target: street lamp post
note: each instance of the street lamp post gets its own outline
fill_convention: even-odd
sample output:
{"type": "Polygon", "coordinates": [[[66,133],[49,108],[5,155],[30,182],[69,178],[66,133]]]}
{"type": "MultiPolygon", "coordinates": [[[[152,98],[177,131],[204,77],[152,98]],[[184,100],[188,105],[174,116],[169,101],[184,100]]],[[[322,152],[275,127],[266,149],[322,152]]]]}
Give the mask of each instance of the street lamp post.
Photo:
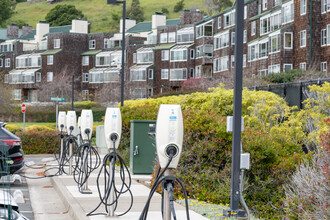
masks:
{"type": "Polygon", "coordinates": [[[124,67],[125,45],[125,31],[126,13],[126,1],[108,0],[107,0],[107,4],[123,4],[123,8],[122,17],[123,21],[122,34],[122,52],[121,77],[121,106],[125,105],[124,104],[124,71],[125,65],[124,67]]]}
{"type": "Polygon", "coordinates": [[[74,110],[74,78],[79,76],[79,74],[75,73],[76,74],[72,74],[72,110],[74,110]]]}

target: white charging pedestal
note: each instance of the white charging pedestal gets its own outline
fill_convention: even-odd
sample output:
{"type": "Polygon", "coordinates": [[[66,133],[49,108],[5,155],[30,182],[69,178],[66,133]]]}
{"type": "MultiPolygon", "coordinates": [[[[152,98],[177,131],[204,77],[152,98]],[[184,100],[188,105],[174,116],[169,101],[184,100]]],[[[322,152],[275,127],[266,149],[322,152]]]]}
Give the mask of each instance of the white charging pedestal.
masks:
{"type": "Polygon", "coordinates": [[[60,138],[60,148],[59,159],[62,160],[63,156],[64,139],[64,134],[63,134],[66,130],[66,113],[64,111],[60,111],[58,115],[58,129],[61,133],[59,134],[61,135],[60,138]]]}
{"type": "MultiPolygon", "coordinates": [[[[165,172],[165,176],[169,176],[173,175],[173,170],[177,167],[180,157],[182,151],[183,135],[183,120],[182,113],[180,105],[160,105],[160,106],[157,118],[156,131],[156,139],[157,153],[159,161],[161,168],[164,168],[168,162],[170,156],[169,151],[170,148],[175,148],[176,153],[173,157],[171,162],[165,172]]],[[[164,220],[171,220],[171,212],[169,195],[166,189],[164,192],[164,220]]]]}
{"type": "MultiPolygon", "coordinates": [[[[106,144],[107,145],[109,154],[113,152],[116,148],[117,149],[119,144],[122,130],[122,122],[120,110],[119,108],[107,108],[105,116],[104,127],[105,136],[106,144]],[[113,138],[116,137],[116,139],[110,139],[113,138]]],[[[108,199],[108,204],[110,204],[114,203],[115,199],[114,192],[114,187],[115,186],[111,187],[108,199]]],[[[114,167],[113,163],[115,158],[112,158],[111,162],[109,164],[109,178],[115,177],[115,173],[113,173],[114,167]]],[[[111,216],[111,217],[115,216],[114,209],[115,211],[115,204],[109,206],[107,214],[107,216],[111,216]]]]}
{"type": "MultiPolygon", "coordinates": [[[[82,141],[85,145],[85,143],[90,144],[91,136],[92,138],[93,124],[93,115],[92,110],[82,110],[81,115],[78,120],[78,125],[80,128],[80,130],[82,141]]],[[[87,194],[91,194],[92,193],[90,189],[88,187],[88,178],[82,187],[82,192],[87,194]]],[[[85,147],[83,154],[81,162],[86,161],[87,161],[88,157],[88,151],[85,147]]],[[[86,163],[84,163],[82,169],[84,170],[85,176],[88,172],[88,164],[86,163]]]]}
{"type": "Polygon", "coordinates": [[[72,158],[73,152],[73,138],[74,132],[76,128],[77,121],[76,116],[76,112],[74,111],[68,111],[66,117],[67,133],[69,134],[69,138],[71,138],[71,140],[69,140],[69,175],[72,175],[72,167],[73,163],[72,158]]]}

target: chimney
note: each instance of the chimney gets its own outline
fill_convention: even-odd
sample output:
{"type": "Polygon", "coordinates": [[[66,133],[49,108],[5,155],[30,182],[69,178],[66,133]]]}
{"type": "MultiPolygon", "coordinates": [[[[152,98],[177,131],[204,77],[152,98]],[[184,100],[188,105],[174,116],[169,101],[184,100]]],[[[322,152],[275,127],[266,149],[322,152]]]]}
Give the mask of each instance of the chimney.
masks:
{"type": "MultiPolygon", "coordinates": [[[[136,25],[136,20],[131,19],[127,18],[129,19],[126,19],[125,24],[125,32],[129,29],[136,25]]],[[[122,27],[123,19],[120,19],[120,33],[122,33],[123,29],[122,31],[122,27]]]]}
{"type": "Polygon", "coordinates": [[[180,24],[192,24],[199,21],[203,19],[204,15],[198,10],[200,9],[196,9],[195,11],[188,10],[184,10],[180,12],[180,24]]]}
{"type": "Polygon", "coordinates": [[[22,36],[25,36],[31,33],[32,33],[32,27],[28,25],[24,25],[23,27],[22,25],[22,36]]]}
{"type": "Polygon", "coordinates": [[[9,24],[11,25],[7,25],[7,37],[10,38],[18,38],[19,34],[19,26],[15,24],[9,24]]]}
{"type": "Polygon", "coordinates": [[[166,16],[159,12],[157,12],[153,15],[152,16],[152,29],[157,29],[157,27],[161,26],[165,26],[166,24],[166,16]]]}
{"type": "Polygon", "coordinates": [[[84,20],[75,19],[73,20],[72,21],[72,27],[70,31],[72,33],[82,33],[86,34],[89,33],[88,26],[88,21],[84,20]]]}
{"type": "Polygon", "coordinates": [[[45,21],[39,21],[36,26],[36,34],[35,38],[37,42],[38,42],[40,46],[41,44],[42,39],[43,41],[44,35],[49,33],[49,24],[45,21]]]}

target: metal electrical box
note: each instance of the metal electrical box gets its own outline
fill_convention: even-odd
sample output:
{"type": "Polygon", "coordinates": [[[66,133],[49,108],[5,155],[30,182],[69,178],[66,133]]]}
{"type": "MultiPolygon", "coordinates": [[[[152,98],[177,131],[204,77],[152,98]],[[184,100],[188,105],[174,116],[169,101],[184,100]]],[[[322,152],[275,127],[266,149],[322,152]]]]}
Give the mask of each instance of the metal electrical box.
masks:
{"type": "Polygon", "coordinates": [[[155,164],[156,152],[155,136],[156,128],[156,120],[131,120],[130,148],[130,170],[132,174],[150,174],[153,172],[153,168],[155,164]]]}

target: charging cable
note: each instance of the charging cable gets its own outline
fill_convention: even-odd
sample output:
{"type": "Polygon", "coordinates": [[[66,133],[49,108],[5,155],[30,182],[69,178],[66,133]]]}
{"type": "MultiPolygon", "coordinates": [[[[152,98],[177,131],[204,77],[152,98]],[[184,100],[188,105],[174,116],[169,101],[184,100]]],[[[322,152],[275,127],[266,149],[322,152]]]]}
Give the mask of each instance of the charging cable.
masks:
{"type": "Polygon", "coordinates": [[[169,156],[168,162],[162,172],[160,172],[161,168],[158,169],[157,172],[154,183],[150,191],[149,196],[146,203],[144,208],[139,218],[139,220],[146,220],[147,218],[149,208],[152,197],[159,185],[162,184],[162,203],[161,210],[163,218],[164,216],[164,190],[166,190],[169,195],[170,205],[172,215],[174,220],[177,220],[176,215],[174,207],[174,196],[173,192],[174,190],[175,182],[179,183],[184,193],[185,199],[186,212],[187,220],[190,220],[188,204],[188,199],[186,190],[181,180],[178,178],[174,176],[168,175],[170,176],[164,176],[165,171],[167,170],[175,155],[177,150],[175,147],[171,146],[167,148],[167,152],[169,156]]]}
{"type": "Polygon", "coordinates": [[[115,144],[118,136],[112,134],[110,139],[111,139],[113,143],[113,151],[105,155],[102,165],[97,177],[97,187],[100,200],[101,200],[97,207],[89,213],[88,212],[87,216],[101,215],[108,215],[109,209],[114,208],[113,211],[115,211],[117,207],[120,196],[128,192],[130,196],[130,204],[127,210],[121,214],[117,214],[117,216],[122,216],[129,212],[132,207],[133,203],[133,195],[130,188],[131,186],[131,176],[129,170],[121,156],[115,151],[115,144]],[[121,185],[116,187],[115,180],[115,165],[117,161],[120,167],[119,170],[121,185]],[[94,213],[102,204],[105,206],[106,213],[94,213]],[[104,177],[104,187],[101,193],[100,178],[103,171],[104,177]],[[114,197],[112,202],[108,201],[112,195],[113,192],[114,197]],[[126,172],[128,175],[128,182],[126,182],[126,172]],[[108,164],[111,164],[110,168],[108,164]]]}
{"type": "Polygon", "coordinates": [[[85,133],[86,133],[88,138],[88,142],[80,145],[77,150],[77,152],[75,155],[75,160],[76,164],[74,169],[73,172],[73,176],[75,181],[78,185],[78,188],[79,192],[83,193],[87,193],[82,190],[83,185],[86,184],[89,177],[92,172],[99,167],[101,163],[101,159],[97,151],[91,144],[89,137],[90,130],[86,129],[85,133]],[[92,155],[95,155],[95,159],[94,161],[92,155]]]}

